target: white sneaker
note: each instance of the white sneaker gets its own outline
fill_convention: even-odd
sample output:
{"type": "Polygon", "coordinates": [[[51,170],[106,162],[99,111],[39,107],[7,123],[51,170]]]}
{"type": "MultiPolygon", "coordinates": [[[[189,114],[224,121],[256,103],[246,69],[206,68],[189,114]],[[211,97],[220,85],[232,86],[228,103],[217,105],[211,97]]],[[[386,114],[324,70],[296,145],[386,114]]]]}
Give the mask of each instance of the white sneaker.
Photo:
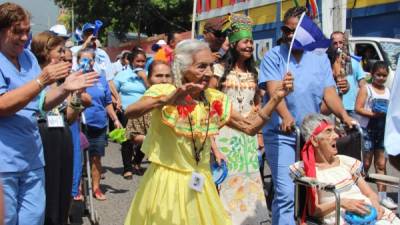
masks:
{"type": "Polygon", "coordinates": [[[380,202],[380,204],[389,209],[392,210],[396,209],[399,206],[389,197],[387,197],[383,199],[380,202]]]}

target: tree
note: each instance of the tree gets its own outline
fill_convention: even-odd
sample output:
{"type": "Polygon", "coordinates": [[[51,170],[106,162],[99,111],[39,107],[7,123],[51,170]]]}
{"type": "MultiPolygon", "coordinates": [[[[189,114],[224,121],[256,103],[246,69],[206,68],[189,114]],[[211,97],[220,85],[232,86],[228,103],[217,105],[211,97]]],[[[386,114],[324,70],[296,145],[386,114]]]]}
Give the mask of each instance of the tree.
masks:
{"type": "Polygon", "coordinates": [[[110,32],[114,32],[120,39],[124,39],[126,32],[139,32],[150,36],[163,33],[190,30],[191,24],[192,0],[88,0],[84,1],[72,0],[54,0],[59,6],[70,10],[73,9],[76,27],[82,26],[85,22],[92,22],[97,19],[101,20],[104,25],[102,31],[110,32]]]}

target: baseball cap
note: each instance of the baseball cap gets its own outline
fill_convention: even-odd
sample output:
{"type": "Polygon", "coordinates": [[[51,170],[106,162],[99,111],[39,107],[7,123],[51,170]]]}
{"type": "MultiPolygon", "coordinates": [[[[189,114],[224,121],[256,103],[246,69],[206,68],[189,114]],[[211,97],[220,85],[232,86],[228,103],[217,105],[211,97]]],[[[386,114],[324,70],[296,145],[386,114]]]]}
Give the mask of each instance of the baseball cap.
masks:
{"type": "Polygon", "coordinates": [[[94,30],[95,29],[95,25],[91,23],[85,23],[82,28],[82,32],[85,32],[89,30],[94,30]]]}
{"type": "Polygon", "coordinates": [[[71,35],[67,33],[67,30],[65,26],[60,24],[57,24],[53,26],[50,29],[50,31],[54,32],[56,35],[64,38],[69,38],[70,36],[71,35]]]}

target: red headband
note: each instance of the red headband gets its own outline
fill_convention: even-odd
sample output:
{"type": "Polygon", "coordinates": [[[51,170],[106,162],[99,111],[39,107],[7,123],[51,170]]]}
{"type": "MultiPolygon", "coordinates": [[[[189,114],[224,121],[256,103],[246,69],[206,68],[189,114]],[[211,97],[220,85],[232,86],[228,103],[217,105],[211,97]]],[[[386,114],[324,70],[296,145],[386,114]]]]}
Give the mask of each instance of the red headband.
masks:
{"type": "MultiPolygon", "coordinates": [[[[315,150],[314,147],[311,142],[311,137],[315,137],[325,130],[327,127],[331,125],[328,121],[324,120],[323,120],[314,130],[310,137],[305,144],[301,151],[301,157],[303,161],[304,166],[305,176],[314,178],[316,177],[315,158],[314,154],[315,150]]],[[[305,219],[306,211],[308,206],[307,204],[311,202],[311,206],[310,211],[313,213],[315,209],[315,205],[316,193],[314,189],[312,188],[307,188],[307,197],[311,197],[310,198],[311,201],[306,201],[306,205],[303,212],[302,220],[304,223],[305,219]]]]}

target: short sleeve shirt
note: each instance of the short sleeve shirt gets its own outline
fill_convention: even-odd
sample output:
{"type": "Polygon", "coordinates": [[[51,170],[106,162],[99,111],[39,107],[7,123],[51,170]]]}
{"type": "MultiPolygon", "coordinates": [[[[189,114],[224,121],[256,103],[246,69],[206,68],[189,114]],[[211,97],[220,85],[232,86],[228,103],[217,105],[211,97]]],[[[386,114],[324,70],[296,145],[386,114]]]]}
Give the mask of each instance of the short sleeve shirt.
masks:
{"type": "Polygon", "coordinates": [[[92,105],[85,109],[84,113],[87,125],[97,128],[101,129],[107,127],[107,115],[106,106],[112,103],[111,94],[108,83],[104,76],[100,76],[99,81],[93,86],[86,89],[86,91],[92,98],[92,105]]]}
{"type": "Polygon", "coordinates": [[[348,92],[347,93],[343,95],[343,104],[345,109],[348,110],[355,110],[355,103],[359,88],[358,82],[363,79],[365,78],[365,73],[362,68],[361,63],[356,60],[352,58],[351,60],[352,70],[352,74],[350,74],[346,76],[349,86],[350,87],[348,92]]]}
{"type": "MultiPolygon", "coordinates": [[[[11,116],[0,116],[0,172],[20,172],[32,170],[40,168],[44,166],[43,150],[37,122],[37,117],[39,113],[39,96],[37,96],[23,108],[11,116]]],[[[21,67],[19,71],[1,52],[0,55],[0,95],[19,88],[34,79],[40,74],[41,70],[35,57],[29,50],[24,50],[18,57],[19,62],[21,67]]]]}
{"type": "MultiPolygon", "coordinates": [[[[290,112],[295,119],[296,125],[299,126],[306,115],[320,112],[320,106],[322,102],[325,88],[334,87],[335,85],[329,60],[326,54],[319,54],[305,51],[299,63],[291,56],[289,64],[289,70],[292,74],[294,78],[294,91],[287,96],[284,100],[290,112]]],[[[267,52],[262,61],[260,66],[259,79],[258,83],[260,88],[265,88],[268,81],[278,81],[282,80],[286,72],[287,59],[288,55],[288,45],[281,45],[273,48],[267,52]]],[[[288,136],[284,135],[279,132],[279,127],[281,119],[276,111],[271,114],[271,119],[264,128],[264,140],[267,142],[275,142],[284,139],[294,142],[294,136],[288,136]]],[[[269,100],[269,96],[265,94],[264,103],[269,100]]]]}
{"type": "Polygon", "coordinates": [[[125,70],[120,72],[114,77],[113,81],[116,88],[120,95],[121,99],[122,107],[124,110],[131,104],[135,103],[144,94],[146,90],[146,86],[142,78],[137,75],[138,70],[137,69],[133,70],[129,68],[125,70]]]}

